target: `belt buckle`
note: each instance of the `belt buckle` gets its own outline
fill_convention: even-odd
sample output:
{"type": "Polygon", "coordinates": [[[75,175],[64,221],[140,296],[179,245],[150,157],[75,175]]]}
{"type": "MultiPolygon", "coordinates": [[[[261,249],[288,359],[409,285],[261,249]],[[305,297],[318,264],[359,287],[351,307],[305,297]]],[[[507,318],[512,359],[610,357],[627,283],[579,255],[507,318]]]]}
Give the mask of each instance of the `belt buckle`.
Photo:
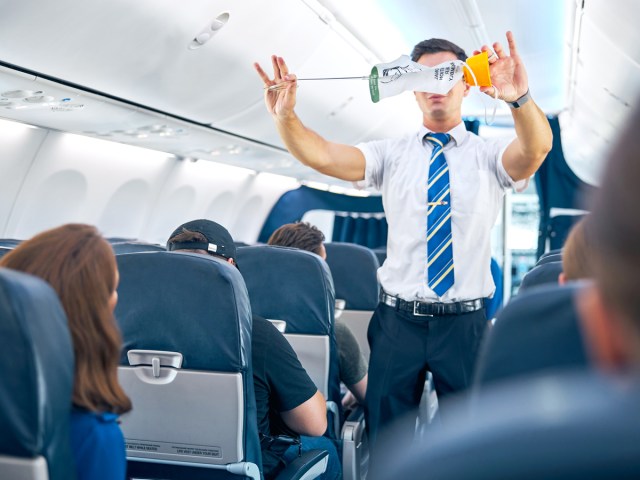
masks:
{"type": "Polygon", "coordinates": [[[413,304],[413,315],[416,316],[428,317],[432,317],[435,315],[429,314],[423,314],[418,312],[417,309],[419,305],[422,302],[416,301],[414,301],[413,304]]]}

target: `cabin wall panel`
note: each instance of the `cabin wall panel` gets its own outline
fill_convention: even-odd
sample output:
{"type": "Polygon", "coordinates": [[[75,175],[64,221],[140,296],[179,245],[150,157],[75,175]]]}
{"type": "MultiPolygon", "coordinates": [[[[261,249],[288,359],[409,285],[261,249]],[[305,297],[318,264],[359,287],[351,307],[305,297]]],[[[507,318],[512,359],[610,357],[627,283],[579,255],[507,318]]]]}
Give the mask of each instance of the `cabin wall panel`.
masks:
{"type": "Polygon", "coordinates": [[[19,123],[0,120],[0,143],[2,147],[0,151],[0,237],[5,238],[14,236],[7,228],[15,203],[26,177],[37,154],[47,134],[47,130],[33,128],[19,123]]]}
{"type": "Polygon", "coordinates": [[[217,222],[226,227],[235,240],[252,243],[256,241],[265,218],[279,197],[286,191],[299,185],[295,180],[272,175],[267,176],[248,170],[218,163],[203,161],[194,162],[184,161],[178,164],[163,188],[144,233],[145,239],[158,243],[165,243],[172,231],[180,224],[199,218],[206,218],[217,222]]]}
{"type": "Polygon", "coordinates": [[[105,236],[134,238],[163,244],[177,225],[196,218],[207,218],[218,222],[228,228],[236,240],[251,243],[256,241],[265,218],[283,193],[300,185],[295,179],[207,161],[188,162],[163,153],[87,137],[42,129],[32,129],[9,121],[8,128],[0,130],[0,138],[4,138],[6,147],[0,157],[0,165],[4,174],[0,179],[2,202],[0,213],[4,228],[2,236],[26,239],[46,229],[70,222],[82,222],[96,225],[105,236]]]}
{"type": "Polygon", "coordinates": [[[177,160],[166,154],[96,139],[50,131],[37,155],[20,191],[15,200],[15,206],[7,223],[4,237],[28,238],[45,229],[69,222],[84,222],[97,225],[105,235],[137,238],[145,225],[140,223],[156,200],[157,194],[177,160]]]}

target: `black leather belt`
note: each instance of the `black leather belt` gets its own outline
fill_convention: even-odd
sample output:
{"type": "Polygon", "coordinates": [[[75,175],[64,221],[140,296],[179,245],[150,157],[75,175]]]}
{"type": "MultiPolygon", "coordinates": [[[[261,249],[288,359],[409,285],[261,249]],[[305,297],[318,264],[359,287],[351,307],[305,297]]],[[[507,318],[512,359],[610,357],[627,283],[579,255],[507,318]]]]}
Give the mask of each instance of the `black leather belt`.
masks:
{"type": "Polygon", "coordinates": [[[390,295],[381,290],[380,301],[383,303],[397,310],[409,313],[415,316],[431,316],[458,315],[473,312],[481,309],[484,305],[484,299],[480,298],[478,299],[449,303],[428,302],[414,301],[406,301],[398,297],[390,295]]]}

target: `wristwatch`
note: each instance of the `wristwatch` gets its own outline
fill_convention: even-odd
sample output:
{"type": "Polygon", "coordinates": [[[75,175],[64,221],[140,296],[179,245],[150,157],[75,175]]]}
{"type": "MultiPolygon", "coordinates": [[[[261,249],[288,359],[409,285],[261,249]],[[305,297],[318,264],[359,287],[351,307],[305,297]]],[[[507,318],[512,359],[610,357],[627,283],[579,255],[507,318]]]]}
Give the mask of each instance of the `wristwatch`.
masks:
{"type": "Polygon", "coordinates": [[[527,89],[526,93],[519,98],[513,102],[506,102],[509,106],[510,107],[515,109],[519,108],[526,103],[531,99],[531,97],[529,89],[527,89]]]}

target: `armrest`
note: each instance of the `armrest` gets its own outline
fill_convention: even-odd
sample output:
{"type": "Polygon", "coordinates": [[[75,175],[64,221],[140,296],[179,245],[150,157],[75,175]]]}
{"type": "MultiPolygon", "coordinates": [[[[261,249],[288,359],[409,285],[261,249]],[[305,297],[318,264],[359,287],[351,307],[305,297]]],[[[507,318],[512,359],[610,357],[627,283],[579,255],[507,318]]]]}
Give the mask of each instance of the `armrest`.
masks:
{"type": "Polygon", "coordinates": [[[368,441],[365,429],[364,408],[358,405],[357,408],[350,413],[343,426],[341,434],[341,438],[343,443],[342,452],[342,458],[343,480],[359,480],[366,477],[368,469],[369,458],[368,441]]]}
{"type": "Polygon", "coordinates": [[[276,478],[279,480],[307,480],[316,478],[326,471],[328,460],[328,452],[325,450],[312,450],[302,453],[302,455],[291,462],[287,466],[276,478]]]}

